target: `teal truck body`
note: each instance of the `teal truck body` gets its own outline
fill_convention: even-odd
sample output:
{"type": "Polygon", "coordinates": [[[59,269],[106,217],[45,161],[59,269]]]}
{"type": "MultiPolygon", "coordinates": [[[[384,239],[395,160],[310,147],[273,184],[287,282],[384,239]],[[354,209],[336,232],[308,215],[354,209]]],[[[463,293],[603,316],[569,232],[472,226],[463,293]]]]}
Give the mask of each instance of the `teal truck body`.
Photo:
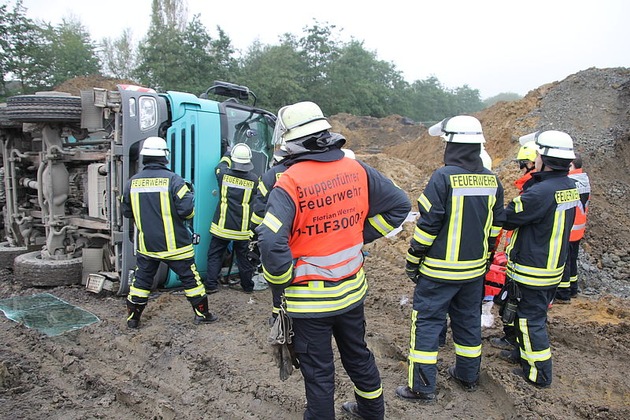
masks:
{"type": "MultiPolygon", "coordinates": [[[[0,266],[13,266],[17,280],[29,286],[54,286],[64,284],[85,284],[88,290],[99,292],[104,288],[126,295],[135,263],[132,222],[121,215],[120,198],[126,181],[141,168],[139,153],[144,139],[151,136],[164,137],[170,147],[170,168],[193,185],[195,192],[195,214],[190,231],[200,234],[200,241],[195,247],[197,269],[203,277],[206,273],[206,256],[211,238],[209,228],[219,197],[214,169],[228,148],[238,143],[245,143],[252,149],[255,172],[260,175],[270,166],[274,147],[272,141],[275,119],[273,113],[255,107],[255,95],[245,87],[223,82],[217,82],[199,97],[189,93],[169,91],[162,93],[141,86],[119,85],[113,90],[95,88],[83,91],[77,96],[54,92],[10,97],[0,109],[0,138],[2,142],[2,157],[0,201],[3,219],[3,240],[0,244],[0,266]],[[209,99],[211,95],[224,100],[209,99]]],[[[163,265],[155,277],[154,288],[170,288],[179,286],[177,276],[163,265]]]]}

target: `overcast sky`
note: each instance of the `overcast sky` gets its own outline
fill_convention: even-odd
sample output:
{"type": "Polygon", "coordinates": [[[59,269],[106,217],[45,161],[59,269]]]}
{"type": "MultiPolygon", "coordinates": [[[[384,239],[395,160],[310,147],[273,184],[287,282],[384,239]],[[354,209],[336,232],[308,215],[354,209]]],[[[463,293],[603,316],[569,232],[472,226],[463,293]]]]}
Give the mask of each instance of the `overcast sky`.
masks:
{"type": "MultiPolygon", "coordinates": [[[[279,35],[289,32],[301,37],[304,27],[313,25],[316,19],[319,23],[334,25],[342,29],[342,40],[347,41],[351,37],[364,42],[364,48],[376,53],[378,59],[393,63],[409,83],[435,75],[448,89],[466,85],[480,91],[482,99],[504,92],[514,92],[522,95],[546,83],[562,80],[573,73],[589,68],[630,67],[630,0],[531,0],[519,2],[500,0],[379,1],[329,0],[304,1],[296,0],[188,0],[189,18],[198,13],[210,35],[215,37],[217,24],[225,31],[237,49],[244,51],[256,40],[277,46],[279,35]]],[[[27,17],[57,24],[65,17],[77,17],[97,42],[104,37],[117,38],[125,28],[131,28],[136,42],[146,34],[149,23],[152,0],[23,0],[27,17]]],[[[14,0],[2,0],[13,7],[14,0]]]]}

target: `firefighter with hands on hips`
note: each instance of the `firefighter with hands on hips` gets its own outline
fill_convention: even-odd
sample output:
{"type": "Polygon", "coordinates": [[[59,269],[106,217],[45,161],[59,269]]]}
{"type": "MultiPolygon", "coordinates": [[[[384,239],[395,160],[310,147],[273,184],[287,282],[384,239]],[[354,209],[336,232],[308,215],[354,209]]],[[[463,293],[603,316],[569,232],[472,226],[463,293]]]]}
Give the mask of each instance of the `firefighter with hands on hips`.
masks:
{"type": "Polygon", "coordinates": [[[407,255],[406,274],[416,285],[414,290],[408,374],[408,385],[396,388],[396,395],[403,399],[428,403],[435,402],[439,338],[448,313],[456,355],[456,364],[448,369],[448,374],[466,390],[473,391],[477,388],[481,359],[481,308],[483,297],[484,279],[503,219],[503,188],[497,176],[483,165],[480,155],[481,146],[485,141],[479,120],[466,114],[445,119],[429,129],[429,135],[440,136],[445,141],[444,166],[434,171],[424,191],[418,199],[419,216],[407,255]]]}
{"type": "MultiPolygon", "coordinates": [[[[532,176],[535,171],[535,160],[538,153],[536,143],[531,140],[520,147],[515,160],[518,163],[522,176],[514,182],[514,183],[520,194],[530,186],[533,182],[532,176]]],[[[516,338],[516,329],[513,323],[504,323],[503,327],[504,337],[494,337],[490,339],[491,346],[503,350],[513,350],[517,347],[516,338]]],[[[508,245],[512,235],[512,231],[506,231],[506,241],[508,245]]]]}
{"type": "Polygon", "coordinates": [[[583,171],[582,167],[583,163],[582,158],[577,152],[575,158],[571,163],[568,176],[574,180],[580,196],[580,200],[576,209],[575,218],[569,239],[569,255],[565,267],[562,280],[556,291],[554,303],[570,303],[571,298],[577,296],[578,292],[578,274],[577,263],[579,252],[579,244],[584,235],[585,231],[590,200],[591,189],[588,175],[583,171]]]}
{"type": "Polygon", "coordinates": [[[508,259],[505,283],[514,282],[516,288],[510,288],[517,296],[514,324],[517,328],[517,341],[520,347],[512,352],[502,350],[502,358],[521,364],[521,368],[514,369],[514,373],[525,378],[527,382],[541,388],[549,387],[552,382],[552,357],[546,324],[548,307],[562,278],[569,249],[569,238],[580,196],[573,179],[568,177],[569,166],[575,157],[572,138],[565,132],[549,130],[529,134],[520,138],[521,145],[534,140],[538,151],[535,163],[536,171],[533,175],[534,183],[506,206],[504,228],[514,231],[506,252],[508,259]]]}
{"type": "Polygon", "coordinates": [[[254,166],[251,161],[252,155],[251,149],[244,143],[238,143],[221,159],[215,170],[220,196],[210,228],[212,236],[207,256],[207,278],[205,283],[208,294],[218,292],[218,280],[221,273],[224,254],[231,241],[239,272],[240,284],[245,293],[253,293],[254,283],[252,279],[255,267],[248,258],[250,235],[251,204],[258,185],[258,178],[253,171],[254,166]]]}
{"type": "Polygon", "coordinates": [[[186,297],[194,308],[194,324],[215,322],[218,318],[208,311],[208,301],[203,283],[194,263],[194,252],[191,234],[186,224],[194,215],[194,194],[185,180],[167,168],[168,158],[168,149],[165,140],[159,137],[147,137],[140,152],[144,168],[127,182],[121,201],[122,214],[128,218],[133,218],[137,231],[136,267],[126,302],[128,311],[127,326],[134,329],[139,327],[140,317],[147,304],[155,275],[162,261],[178,275],[184,289],[186,297]]]}
{"type": "Polygon", "coordinates": [[[264,277],[272,288],[284,290],[286,310],[292,321],[294,335],[293,344],[304,380],[307,403],[304,419],[334,419],[335,370],[332,342],[334,336],[344,368],[354,385],[355,401],[342,404],[343,411],[364,419],[383,419],[385,410],[381,379],[374,356],[367,346],[364,307],[368,286],[364,268],[363,245],[387,234],[401,225],[412,208],[406,193],[378,171],[363,162],[346,157],[341,149],[346,140],[341,135],[329,132],[331,126],[316,103],[305,101],[279,109],[275,136],[284,141],[293,162],[278,180],[269,195],[265,217],[257,230],[264,277]]]}

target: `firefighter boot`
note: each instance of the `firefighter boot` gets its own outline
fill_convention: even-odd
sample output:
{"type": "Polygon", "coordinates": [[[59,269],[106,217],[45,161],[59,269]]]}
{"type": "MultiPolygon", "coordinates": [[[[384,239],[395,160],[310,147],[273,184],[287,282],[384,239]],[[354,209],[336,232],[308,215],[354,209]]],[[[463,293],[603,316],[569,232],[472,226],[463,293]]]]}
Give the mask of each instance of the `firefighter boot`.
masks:
{"type": "Polygon", "coordinates": [[[193,319],[194,324],[206,324],[214,322],[218,320],[218,317],[208,311],[208,300],[207,296],[205,296],[199,300],[195,303],[191,302],[195,313],[194,321],[193,319]]]}
{"type": "Polygon", "coordinates": [[[126,302],[128,314],[127,319],[127,327],[131,329],[137,329],[139,326],[140,317],[142,313],[146,306],[147,305],[143,305],[135,304],[127,300],[126,302]]]}

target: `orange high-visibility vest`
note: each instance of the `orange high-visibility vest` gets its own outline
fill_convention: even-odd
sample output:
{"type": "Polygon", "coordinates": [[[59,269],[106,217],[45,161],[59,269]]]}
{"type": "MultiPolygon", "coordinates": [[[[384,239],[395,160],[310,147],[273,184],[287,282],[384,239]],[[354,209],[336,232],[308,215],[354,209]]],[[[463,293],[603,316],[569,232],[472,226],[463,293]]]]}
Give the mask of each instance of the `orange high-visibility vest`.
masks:
{"type": "Polygon", "coordinates": [[[582,239],[585,233],[585,229],[587,220],[588,207],[590,200],[590,183],[587,175],[580,168],[569,172],[569,177],[576,180],[576,186],[580,195],[581,199],[578,204],[572,229],[570,234],[569,241],[574,242],[582,239]],[[581,201],[584,194],[588,194],[586,202],[581,201]]]}
{"type": "Polygon", "coordinates": [[[289,246],[295,260],[293,285],[315,280],[340,281],[357,273],[363,265],[363,227],[369,211],[367,173],[356,160],[344,158],[334,162],[303,161],[290,167],[279,179],[276,185],[288,193],[295,206],[295,215],[293,223],[293,231],[289,240],[289,246]]]}

